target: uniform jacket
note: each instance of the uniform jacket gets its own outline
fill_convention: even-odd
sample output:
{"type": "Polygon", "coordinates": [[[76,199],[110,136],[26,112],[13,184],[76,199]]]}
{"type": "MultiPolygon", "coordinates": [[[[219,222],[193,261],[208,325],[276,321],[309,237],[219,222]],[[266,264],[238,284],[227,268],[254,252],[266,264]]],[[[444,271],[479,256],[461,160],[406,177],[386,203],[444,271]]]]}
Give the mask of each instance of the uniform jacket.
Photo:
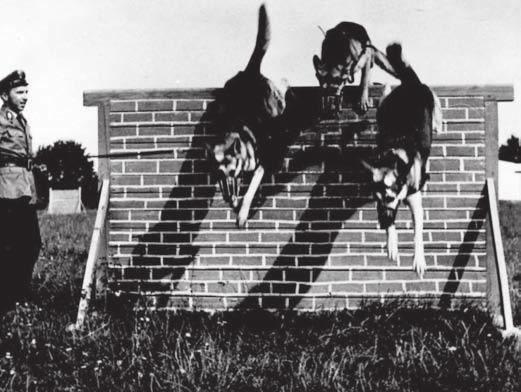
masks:
{"type": "MultiPolygon", "coordinates": [[[[0,110],[0,162],[8,160],[10,158],[17,159],[32,158],[33,153],[32,148],[32,138],[29,127],[25,119],[18,118],[16,113],[12,111],[4,104],[0,110]]],[[[36,193],[34,179],[32,172],[25,167],[17,166],[6,166],[0,165],[0,198],[9,199],[16,199],[24,197],[29,197],[32,203],[36,203],[36,193]]]]}

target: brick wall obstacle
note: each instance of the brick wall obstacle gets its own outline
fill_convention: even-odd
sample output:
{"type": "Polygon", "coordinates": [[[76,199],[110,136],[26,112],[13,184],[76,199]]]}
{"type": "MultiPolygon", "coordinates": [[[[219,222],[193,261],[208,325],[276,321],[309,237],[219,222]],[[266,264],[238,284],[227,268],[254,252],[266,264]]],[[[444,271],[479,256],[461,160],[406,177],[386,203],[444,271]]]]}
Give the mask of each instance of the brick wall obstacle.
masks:
{"type": "MultiPolygon", "coordinates": [[[[422,280],[412,271],[412,226],[409,210],[402,206],[397,218],[401,257],[398,263],[386,258],[385,233],[378,228],[375,206],[366,185],[368,177],[352,159],[374,147],[376,105],[382,87],[371,88],[372,106],[365,116],[358,117],[349,106],[356,89],[347,87],[340,119],[324,121],[304,129],[288,148],[280,171],[265,178],[246,229],[235,228],[235,214],[222,200],[218,187],[209,172],[204,141],[212,141],[211,108],[215,89],[132,91],[96,91],[84,93],[85,106],[98,106],[99,122],[99,154],[141,152],[140,156],[123,155],[99,161],[100,178],[110,178],[110,204],[107,225],[111,290],[133,295],[145,295],[159,308],[228,309],[240,306],[272,308],[292,308],[310,310],[355,307],[363,300],[384,300],[399,297],[433,300],[442,305],[471,301],[499,303],[492,246],[487,233],[487,213],[484,189],[486,176],[497,178],[497,102],[514,100],[511,86],[454,86],[435,88],[443,107],[443,132],[435,135],[428,170],[431,176],[424,193],[425,221],[424,239],[428,270],[422,280]],[[168,148],[173,152],[151,155],[146,152],[168,148]]],[[[299,87],[293,93],[311,108],[318,102],[317,88],[299,87]]]]}

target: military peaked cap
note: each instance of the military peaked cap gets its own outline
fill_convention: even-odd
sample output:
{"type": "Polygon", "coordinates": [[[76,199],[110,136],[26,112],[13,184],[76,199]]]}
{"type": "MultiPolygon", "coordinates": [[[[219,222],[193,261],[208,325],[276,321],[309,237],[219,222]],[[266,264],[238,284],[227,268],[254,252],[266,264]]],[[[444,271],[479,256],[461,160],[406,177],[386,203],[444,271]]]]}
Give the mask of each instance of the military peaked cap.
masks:
{"type": "Polygon", "coordinates": [[[15,70],[0,81],[0,92],[8,92],[10,89],[21,86],[27,86],[28,84],[25,76],[25,72],[21,70],[15,70]]]}

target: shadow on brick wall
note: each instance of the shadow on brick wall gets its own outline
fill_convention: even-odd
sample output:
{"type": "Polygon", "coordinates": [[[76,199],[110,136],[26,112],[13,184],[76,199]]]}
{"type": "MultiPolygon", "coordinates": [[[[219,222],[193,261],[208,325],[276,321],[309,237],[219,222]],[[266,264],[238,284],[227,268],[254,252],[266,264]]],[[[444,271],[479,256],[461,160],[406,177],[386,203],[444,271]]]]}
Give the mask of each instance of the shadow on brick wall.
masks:
{"type": "Polygon", "coordinates": [[[487,202],[485,188],[484,188],[481,194],[481,198],[476,207],[472,215],[471,220],[465,232],[462,243],[459,247],[457,256],[455,258],[447,280],[444,286],[439,302],[439,307],[448,308],[452,307],[455,299],[454,294],[459,290],[464,273],[469,273],[464,271],[468,265],[477,240],[486,217],[487,202]]]}
{"type": "MultiPolygon", "coordinates": [[[[297,225],[294,230],[294,240],[285,244],[261,282],[251,288],[246,298],[237,305],[238,309],[249,308],[292,309],[296,307],[310,290],[313,284],[319,277],[332,251],[337,237],[345,222],[361,207],[368,202],[363,193],[364,185],[368,180],[367,174],[362,170],[358,157],[367,156],[368,151],[373,150],[363,147],[346,149],[323,146],[318,146],[302,152],[295,156],[296,170],[302,170],[309,166],[322,162],[325,168],[324,172],[320,174],[310,192],[309,207],[303,212],[297,225]],[[344,209],[330,209],[326,207],[318,211],[312,196],[320,195],[325,184],[329,183],[331,179],[330,169],[342,171],[342,181],[350,184],[357,192],[343,195],[347,201],[344,209]],[[323,233],[311,230],[316,225],[328,230],[328,239],[324,242],[323,233]],[[310,255],[303,255],[302,242],[310,243],[310,255]],[[315,222],[318,215],[323,216],[325,212],[330,219],[326,222],[315,222]],[[297,254],[297,265],[293,264],[297,254]]],[[[341,146],[352,143],[355,136],[366,129],[369,125],[365,120],[342,125],[341,134],[341,146]]]]}

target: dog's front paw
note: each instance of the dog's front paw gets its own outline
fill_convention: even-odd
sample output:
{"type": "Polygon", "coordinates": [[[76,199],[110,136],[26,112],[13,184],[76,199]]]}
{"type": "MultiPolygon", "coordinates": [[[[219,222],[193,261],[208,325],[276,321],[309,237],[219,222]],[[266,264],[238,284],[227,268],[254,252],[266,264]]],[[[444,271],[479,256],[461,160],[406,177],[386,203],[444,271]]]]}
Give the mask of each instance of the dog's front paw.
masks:
{"type": "Polygon", "coordinates": [[[398,262],[399,258],[398,249],[398,243],[396,234],[394,232],[390,232],[388,237],[387,244],[387,248],[388,258],[394,262],[398,262]]]}
{"type": "Polygon", "coordinates": [[[367,89],[363,89],[360,99],[359,106],[359,110],[360,114],[364,114],[366,113],[368,109],[370,104],[369,99],[369,94],[367,89]]]}
{"type": "Polygon", "coordinates": [[[426,262],[425,257],[423,251],[417,251],[414,256],[413,263],[413,268],[416,272],[420,278],[423,278],[426,268],[426,262]]]}
{"type": "Polygon", "coordinates": [[[246,211],[240,210],[238,214],[237,213],[236,223],[238,228],[244,228],[246,224],[248,216],[248,211],[246,211]]]}

